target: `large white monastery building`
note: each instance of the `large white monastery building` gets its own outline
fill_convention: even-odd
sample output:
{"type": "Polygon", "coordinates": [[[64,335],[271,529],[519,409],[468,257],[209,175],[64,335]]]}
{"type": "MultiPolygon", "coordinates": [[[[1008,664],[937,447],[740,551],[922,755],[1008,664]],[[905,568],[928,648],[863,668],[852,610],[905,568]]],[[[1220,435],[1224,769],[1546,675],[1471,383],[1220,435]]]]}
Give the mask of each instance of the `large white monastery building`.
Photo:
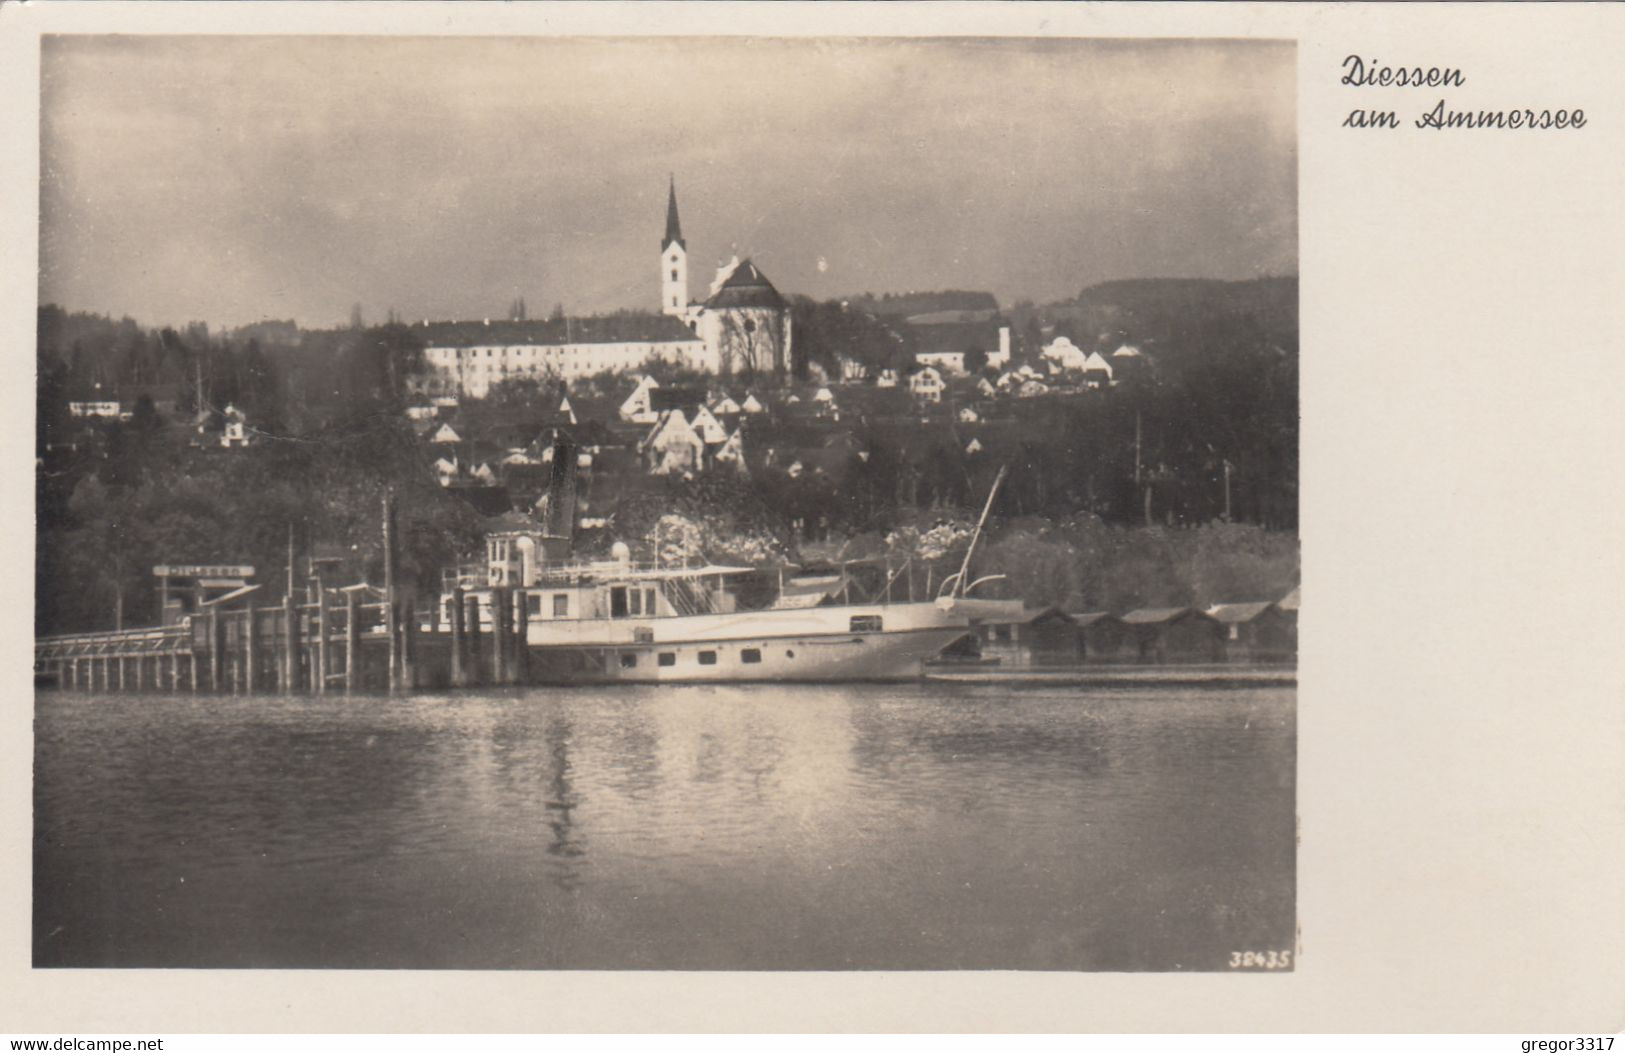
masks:
{"type": "Polygon", "coordinates": [[[720,269],[703,303],[689,298],[688,261],[673,183],[669,189],[666,229],[660,245],[660,313],[628,312],[605,316],[527,321],[425,323],[425,368],[415,385],[424,394],[484,398],[495,384],[512,379],[574,379],[606,371],[633,371],[658,360],[718,376],[786,371],[790,366],[791,322],[789,305],[751,260],[734,260],[720,269]]]}

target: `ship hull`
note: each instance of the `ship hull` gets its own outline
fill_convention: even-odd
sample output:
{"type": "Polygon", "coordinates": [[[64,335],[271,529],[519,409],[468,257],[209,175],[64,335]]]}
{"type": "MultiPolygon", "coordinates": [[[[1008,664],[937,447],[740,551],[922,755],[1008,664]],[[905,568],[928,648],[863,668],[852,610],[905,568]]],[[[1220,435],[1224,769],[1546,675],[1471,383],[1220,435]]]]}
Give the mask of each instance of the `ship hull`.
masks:
{"type": "Polygon", "coordinates": [[[533,646],[528,649],[526,680],[537,684],[646,683],[785,681],[828,682],[916,680],[921,674],[921,663],[964,634],[963,626],[890,633],[765,637],[607,646],[533,646]]]}
{"type": "Polygon", "coordinates": [[[922,663],[971,630],[965,613],[931,603],[848,605],[793,610],[774,610],[648,619],[531,622],[529,626],[525,679],[535,683],[808,681],[812,682],[912,680],[920,676],[922,663]]]}

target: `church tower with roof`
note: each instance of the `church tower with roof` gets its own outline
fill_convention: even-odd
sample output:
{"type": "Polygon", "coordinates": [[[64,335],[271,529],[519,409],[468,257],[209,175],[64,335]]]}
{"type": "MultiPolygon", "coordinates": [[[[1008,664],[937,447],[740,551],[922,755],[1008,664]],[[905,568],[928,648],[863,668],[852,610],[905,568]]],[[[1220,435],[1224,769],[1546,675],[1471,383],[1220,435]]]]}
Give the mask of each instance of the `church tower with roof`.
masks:
{"type": "Polygon", "coordinates": [[[660,262],[661,278],[661,313],[685,319],[688,309],[688,277],[686,244],[682,236],[675,193],[674,176],[670,182],[665,234],[662,241],[660,262]]]}

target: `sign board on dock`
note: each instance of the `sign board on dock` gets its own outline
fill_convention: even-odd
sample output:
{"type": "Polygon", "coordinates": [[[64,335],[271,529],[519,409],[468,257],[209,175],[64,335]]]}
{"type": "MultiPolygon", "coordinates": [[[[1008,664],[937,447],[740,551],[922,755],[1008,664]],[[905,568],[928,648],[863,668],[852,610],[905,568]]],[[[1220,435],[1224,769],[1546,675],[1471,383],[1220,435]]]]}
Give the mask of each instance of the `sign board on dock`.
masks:
{"type": "Polygon", "coordinates": [[[252,565],[157,565],[152,568],[154,576],[162,577],[201,578],[223,578],[228,579],[253,577],[255,570],[252,565]]]}

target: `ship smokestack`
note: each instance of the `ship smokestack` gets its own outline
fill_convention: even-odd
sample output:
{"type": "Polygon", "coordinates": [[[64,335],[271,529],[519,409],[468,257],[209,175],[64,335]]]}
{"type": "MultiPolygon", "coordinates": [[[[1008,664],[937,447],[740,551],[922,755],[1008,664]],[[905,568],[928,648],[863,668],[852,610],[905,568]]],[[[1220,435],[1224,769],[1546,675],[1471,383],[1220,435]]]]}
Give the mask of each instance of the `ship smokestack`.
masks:
{"type": "Polygon", "coordinates": [[[556,437],[553,449],[552,468],[543,526],[544,535],[553,538],[572,539],[573,534],[576,488],[577,462],[576,446],[567,436],[561,434],[556,437]]]}

